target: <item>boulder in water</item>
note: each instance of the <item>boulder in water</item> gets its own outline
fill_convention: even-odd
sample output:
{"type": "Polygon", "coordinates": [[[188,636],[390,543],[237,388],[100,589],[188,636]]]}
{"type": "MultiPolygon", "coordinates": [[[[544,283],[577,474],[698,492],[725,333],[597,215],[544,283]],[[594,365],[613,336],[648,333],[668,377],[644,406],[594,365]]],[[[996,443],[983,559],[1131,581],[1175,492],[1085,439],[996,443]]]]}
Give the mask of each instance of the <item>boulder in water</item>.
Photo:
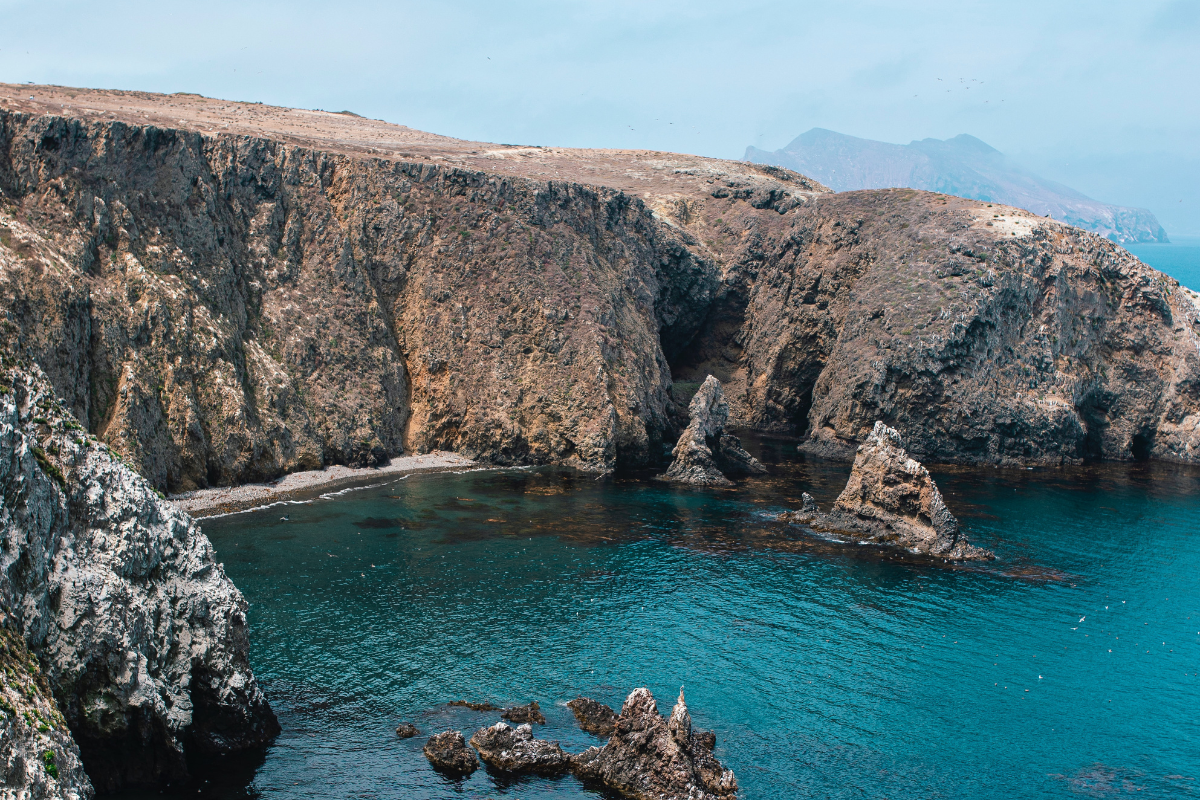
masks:
{"type": "Polygon", "coordinates": [[[567,703],[567,707],[572,711],[582,730],[593,735],[603,737],[611,736],[614,731],[617,718],[616,712],[606,705],[586,697],[579,697],[567,703]]]}
{"type": "Polygon", "coordinates": [[[419,734],[419,731],[416,726],[409,723],[402,723],[396,728],[396,732],[399,738],[411,738],[419,734]]]}
{"type": "Polygon", "coordinates": [[[504,710],[501,715],[503,719],[518,723],[528,723],[545,724],[546,720],[537,701],[532,701],[529,705],[511,707],[504,710]]]}
{"type": "Polygon", "coordinates": [[[479,768],[479,761],[475,754],[468,746],[460,731],[446,731],[432,736],[425,745],[423,749],[424,754],[434,768],[453,775],[469,775],[479,768]]]}
{"type": "Polygon", "coordinates": [[[529,722],[513,728],[503,721],[491,726],[479,729],[470,739],[470,744],[478,750],[480,758],[491,767],[507,773],[528,773],[550,776],[562,774],[570,768],[571,756],[563,751],[558,743],[534,738],[529,722]]]}
{"type": "Polygon", "coordinates": [[[646,688],[638,688],[629,695],[616,722],[614,732],[606,746],[590,748],[573,759],[573,772],[583,780],[600,783],[610,790],[636,800],[720,800],[736,797],[737,783],[732,771],[722,767],[708,746],[716,737],[698,736],[692,729],[691,720],[682,692],[668,720],[659,715],[653,695],[646,688]]]}
{"type": "Polygon", "coordinates": [[[719,380],[709,375],[691,400],[689,406],[690,422],[680,437],[672,453],[675,459],[665,474],[659,477],[664,480],[695,485],[724,486],[732,485],[727,475],[763,474],[767,471],[760,462],[743,449],[738,438],[724,431],[730,412],[719,380]]]}

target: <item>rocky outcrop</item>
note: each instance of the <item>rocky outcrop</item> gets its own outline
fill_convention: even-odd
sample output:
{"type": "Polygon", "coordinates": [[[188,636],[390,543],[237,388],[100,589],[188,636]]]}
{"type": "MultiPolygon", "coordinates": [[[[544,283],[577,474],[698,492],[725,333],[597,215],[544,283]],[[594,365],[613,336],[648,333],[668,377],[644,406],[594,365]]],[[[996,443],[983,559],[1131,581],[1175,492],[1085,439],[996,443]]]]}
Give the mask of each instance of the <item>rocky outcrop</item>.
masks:
{"type": "Polygon", "coordinates": [[[399,738],[411,738],[419,735],[420,731],[416,726],[410,723],[402,723],[396,727],[396,733],[399,738]]]}
{"type": "Polygon", "coordinates": [[[527,705],[511,707],[507,708],[502,712],[501,717],[506,720],[518,723],[528,723],[545,724],[546,720],[537,701],[533,701],[527,705]]]}
{"type": "MultiPolygon", "coordinates": [[[[209,541],[191,519],[157,496],[151,486],[81,428],[56,399],[50,385],[38,368],[8,349],[0,357],[0,603],[10,629],[26,643],[40,666],[39,688],[49,688],[58,707],[38,706],[41,718],[56,738],[54,762],[63,782],[75,780],[74,757],[63,727],[70,730],[90,779],[101,792],[132,785],[157,786],[187,778],[187,755],[229,753],[263,746],[279,727],[250,669],[247,655],[246,602],[215,561],[209,541]]],[[[25,769],[28,788],[41,779],[37,770],[25,769]]],[[[87,782],[74,782],[80,793],[87,782]]]]}
{"type": "Polygon", "coordinates": [[[695,485],[724,486],[733,485],[727,475],[765,474],[766,468],[742,448],[739,438],[725,432],[729,416],[729,408],[719,381],[709,374],[689,403],[690,420],[672,452],[674,460],[666,472],[660,478],[664,480],[695,485]]]}
{"type": "Polygon", "coordinates": [[[479,768],[479,761],[474,751],[469,748],[461,732],[457,731],[447,731],[433,735],[423,747],[424,754],[434,768],[452,775],[469,775],[479,768]]]}
{"type": "Polygon", "coordinates": [[[858,450],[848,482],[829,513],[821,513],[812,497],[805,492],[801,511],[784,514],[784,519],[829,532],[834,532],[859,540],[900,546],[922,554],[958,560],[990,559],[994,556],[989,551],[968,544],[961,533],[958,521],[949,510],[927,469],[909,456],[903,447],[899,432],[877,421],[872,432],[858,450]]]}
{"type": "Polygon", "coordinates": [[[601,737],[610,737],[614,731],[617,718],[617,714],[608,706],[586,697],[578,697],[568,702],[567,706],[573,713],[582,730],[593,735],[601,737]]]}
{"type": "Polygon", "coordinates": [[[0,796],[33,800],[81,800],[94,796],[93,788],[84,770],[79,751],[59,710],[38,659],[29,652],[23,639],[14,631],[0,627],[0,665],[4,674],[0,679],[0,796]]]}
{"type": "MultiPolygon", "coordinates": [[[[0,303],[76,418],[161,490],[253,481],[332,463],[375,464],[392,455],[438,448],[504,464],[563,463],[594,471],[659,466],[687,420],[672,390],[713,376],[723,382],[733,426],[804,437],[807,450],[849,459],[878,419],[905,431],[910,453],[944,463],[1058,464],[1096,458],[1200,461],[1200,323],[1188,292],[1103,238],[1014,209],[909,189],[834,193],[787,170],[669,154],[503,147],[461,142],[335,115],[308,116],[300,138],[285,109],[38,87],[51,105],[28,102],[29,91],[0,86],[0,303]],[[252,113],[258,133],[212,134],[223,108],[233,131],[252,113]],[[87,110],[103,102],[111,113],[103,119],[87,110]],[[351,148],[356,123],[371,129],[351,148]],[[392,134],[407,143],[380,150],[392,134]]],[[[717,480],[700,458],[693,474],[717,480]]]]}
{"type": "Polygon", "coordinates": [[[639,687],[629,695],[616,722],[614,733],[606,745],[592,748],[575,757],[572,770],[583,780],[600,783],[609,790],[636,800],[713,800],[736,797],[737,783],[732,771],[723,768],[711,752],[708,737],[697,737],[692,729],[691,720],[682,691],[668,721],[658,713],[654,698],[648,690],[639,687]]]}
{"type": "Polygon", "coordinates": [[[533,738],[531,724],[525,723],[513,728],[502,721],[492,726],[479,729],[470,739],[470,744],[478,750],[480,759],[491,767],[507,773],[552,776],[565,773],[570,766],[571,757],[563,751],[558,743],[533,738]]]}

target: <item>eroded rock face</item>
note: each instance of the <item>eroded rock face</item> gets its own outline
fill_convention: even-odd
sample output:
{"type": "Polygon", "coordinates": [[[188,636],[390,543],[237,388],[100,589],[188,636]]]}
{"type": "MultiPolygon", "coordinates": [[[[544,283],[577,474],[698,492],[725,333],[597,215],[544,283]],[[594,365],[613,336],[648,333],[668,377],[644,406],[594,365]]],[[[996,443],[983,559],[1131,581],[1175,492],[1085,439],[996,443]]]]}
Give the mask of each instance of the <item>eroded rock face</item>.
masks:
{"type": "Polygon", "coordinates": [[[829,513],[821,513],[809,494],[803,494],[803,508],[784,517],[821,530],[841,533],[857,539],[901,546],[923,554],[954,559],[986,559],[994,557],[989,551],[968,544],[961,534],[958,521],[949,510],[927,469],[907,454],[897,430],[877,421],[872,432],[858,449],[853,468],[847,484],[829,513]]]}
{"type": "Polygon", "coordinates": [[[599,782],[610,790],[636,800],[713,800],[736,797],[737,783],[732,771],[723,768],[712,754],[708,737],[695,735],[682,692],[668,720],[659,715],[654,698],[647,689],[638,688],[629,695],[616,722],[614,733],[606,745],[589,749],[574,758],[573,770],[581,779],[599,782]]]}
{"type": "Polygon", "coordinates": [[[689,404],[690,421],[673,450],[673,463],[660,478],[664,480],[695,485],[724,486],[733,485],[727,476],[766,473],[765,467],[742,448],[739,438],[725,432],[729,417],[729,408],[719,380],[709,374],[689,404]]]}
{"type": "Polygon", "coordinates": [[[617,714],[608,706],[592,699],[584,697],[578,697],[568,702],[567,706],[573,713],[582,730],[593,735],[603,737],[611,736],[615,728],[617,714]]]}
{"type": "Polygon", "coordinates": [[[28,650],[21,636],[10,629],[0,629],[0,666],[3,672],[0,685],[0,797],[34,800],[84,800],[94,795],[92,785],[84,770],[79,751],[60,712],[38,660],[28,650]]]}
{"type": "MultiPolygon", "coordinates": [[[[98,790],[109,791],[125,786],[155,786],[187,778],[186,753],[223,754],[264,746],[280,729],[249,667],[245,600],[215,561],[211,545],[194,521],[157,496],[150,485],[89,436],[60,405],[40,369],[7,350],[0,357],[0,530],[0,600],[11,624],[38,658],[61,714],[79,747],[86,770],[98,790]]],[[[64,751],[62,774],[71,774],[70,759],[64,751]]]]}
{"type": "Polygon", "coordinates": [[[473,773],[479,766],[479,761],[474,752],[468,746],[461,732],[457,731],[446,731],[432,736],[423,748],[424,754],[434,768],[455,775],[465,775],[473,773]]]}
{"type": "Polygon", "coordinates": [[[533,738],[531,724],[525,723],[514,728],[501,721],[492,726],[479,729],[470,739],[470,744],[479,751],[479,757],[487,764],[502,771],[512,773],[526,773],[552,776],[567,772],[572,758],[563,751],[558,743],[533,738]]]}
{"type": "MultiPolygon", "coordinates": [[[[564,463],[595,471],[655,465],[686,422],[671,394],[672,381],[722,380],[734,426],[804,436],[809,450],[849,459],[879,418],[905,431],[909,451],[921,458],[955,463],[1058,464],[1093,458],[1200,462],[1200,318],[1192,294],[1105,239],[1013,209],[908,189],[831,193],[787,170],[761,169],[750,183],[731,178],[745,167],[708,160],[701,171],[673,167],[678,155],[588,151],[546,153],[564,179],[543,181],[549,161],[419,149],[381,156],[348,151],[314,126],[302,143],[272,134],[216,135],[153,125],[116,107],[112,119],[15,109],[8,95],[0,116],[0,300],[75,416],[161,490],[261,480],[330,463],[373,464],[404,451],[443,449],[502,464],[564,463]],[[635,173],[657,188],[638,195],[626,180],[635,173]]],[[[166,113],[179,99],[140,97],[166,113]]],[[[717,480],[702,463],[692,474],[717,480]]]]}

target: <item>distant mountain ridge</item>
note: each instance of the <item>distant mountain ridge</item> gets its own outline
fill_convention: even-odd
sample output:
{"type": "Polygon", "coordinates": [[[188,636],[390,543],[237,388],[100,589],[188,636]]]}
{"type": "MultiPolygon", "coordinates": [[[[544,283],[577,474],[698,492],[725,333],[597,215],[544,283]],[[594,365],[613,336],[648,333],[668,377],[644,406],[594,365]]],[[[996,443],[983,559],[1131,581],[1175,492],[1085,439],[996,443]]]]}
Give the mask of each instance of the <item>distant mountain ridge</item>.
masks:
{"type": "Polygon", "coordinates": [[[825,184],[837,191],[899,187],[927,190],[1019,207],[1094,232],[1120,243],[1168,242],[1167,234],[1152,212],[1145,209],[1110,205],[1090,198],[1069,187],[1039,177],[1014,164],[1004,154],[975,137],[963,133],[945,141],[929,138],[902,145],[864,139],[814,127],[780,150],[769,152],[748,146],[745,157],[747,161],[790,168],[825,184]]]}

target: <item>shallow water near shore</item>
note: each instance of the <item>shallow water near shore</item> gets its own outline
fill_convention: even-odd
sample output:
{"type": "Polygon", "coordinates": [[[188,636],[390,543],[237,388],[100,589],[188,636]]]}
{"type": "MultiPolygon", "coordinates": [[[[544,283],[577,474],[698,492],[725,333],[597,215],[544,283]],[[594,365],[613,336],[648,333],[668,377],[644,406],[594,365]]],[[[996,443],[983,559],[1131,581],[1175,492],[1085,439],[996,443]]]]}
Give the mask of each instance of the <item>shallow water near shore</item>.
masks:
{"type": "Polygon", "coordinates": [[[576,751],[601,742],[579,731],[563,702],[583,693],[618,708],[629,689],[649,686],[666,714],[683,684],[696,726],[716,731],[718,757],[736,772],[744,798],[1187,797],[1200,795],[1200,743],[1195,720],[1200,688],[1200,471],[1165,464],[1026,471],[932,470],[973,542],[996,550],[997,562],[955,569],[872,547],[833,544],[772,520],[807,490],[826,508],[844,484],[849,465],[800,458],[788,442],[754,443],[773,475],[726,490],[687,489],[635,478],[600,479],[549,468],[416,476],[311,504],[263,510],[204,522],[220,559],[251,603],[252,661],[284,728],[273,748],[252,763],[209,769],[185,797],[532,798],[599,796],[570,777],[507,779],[482,768],[466,781],[446,780],[430,769],[420,750],[429,734],[452,727],[470,733],[500,716],[446,706],[453,699],[509,705],[539,700],[549,721],[535,731],[576,751]],[[400,741],[393,730],[400,721],[415,723],[423,735],[400,741]]]}

